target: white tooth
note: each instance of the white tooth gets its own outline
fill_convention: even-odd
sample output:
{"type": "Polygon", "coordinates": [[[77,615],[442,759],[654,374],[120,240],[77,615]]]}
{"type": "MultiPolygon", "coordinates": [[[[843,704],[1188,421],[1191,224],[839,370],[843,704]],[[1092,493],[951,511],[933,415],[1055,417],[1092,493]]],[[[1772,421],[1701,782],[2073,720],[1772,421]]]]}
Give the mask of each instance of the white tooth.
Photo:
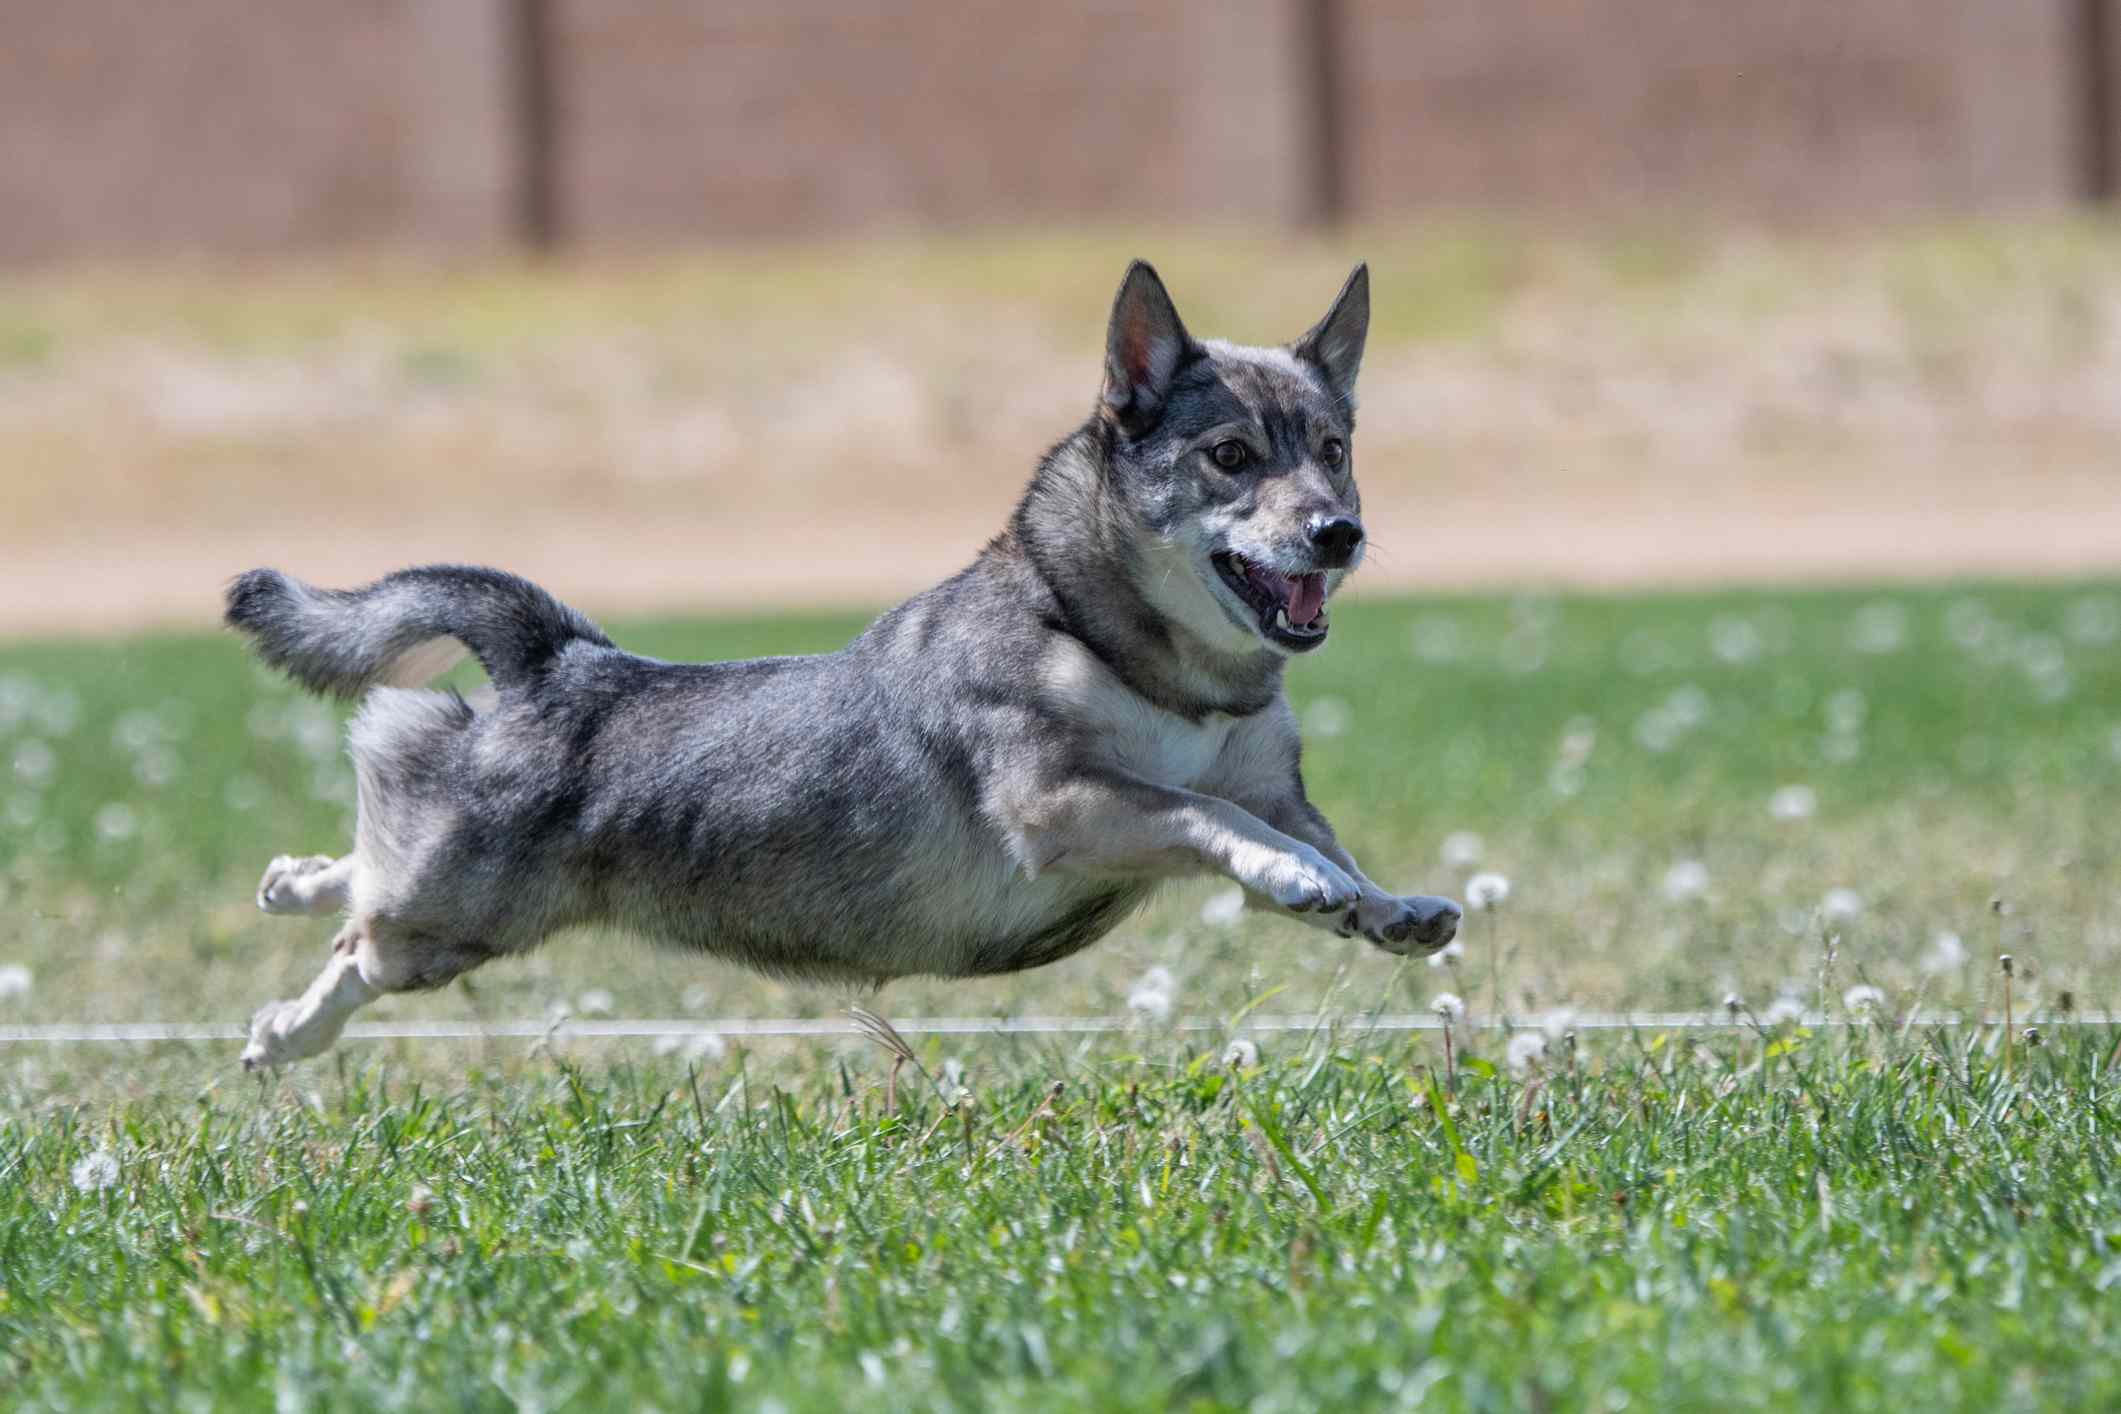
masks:
{"type": "Polygon", "coordinates": [[[1276,623],[1279,628],[1285,631],[1292,630],[1293,626],[1287,612],[1286,605],[1276,610],[1276,623]]]}

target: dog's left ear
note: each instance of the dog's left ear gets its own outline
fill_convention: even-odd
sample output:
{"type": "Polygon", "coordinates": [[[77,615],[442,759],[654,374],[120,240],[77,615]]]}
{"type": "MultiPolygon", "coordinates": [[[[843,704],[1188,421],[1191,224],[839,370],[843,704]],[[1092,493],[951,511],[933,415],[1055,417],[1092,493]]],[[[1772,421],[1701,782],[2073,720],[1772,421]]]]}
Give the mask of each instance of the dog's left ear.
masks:
{"type": "Polygon", "coordinates": [[[1365,346],[1370,313],[1368,265],[1356,265],[1327,314],[1291,348],[1297,357],[1320,368],[1331,391],[1345,408],[1353,410],[1355,387],[1365,346]]]}
{"type": "Polygon", "coordinates": [[[1106,374],[1101,402],[1104,413],[1132,435],[1140,435],[1156,424],[1176,372],[1200,349],[1187,332],[1158,274],[1144,260],[1132,262],[1115,299],[1108,331],[1106,374]]]}

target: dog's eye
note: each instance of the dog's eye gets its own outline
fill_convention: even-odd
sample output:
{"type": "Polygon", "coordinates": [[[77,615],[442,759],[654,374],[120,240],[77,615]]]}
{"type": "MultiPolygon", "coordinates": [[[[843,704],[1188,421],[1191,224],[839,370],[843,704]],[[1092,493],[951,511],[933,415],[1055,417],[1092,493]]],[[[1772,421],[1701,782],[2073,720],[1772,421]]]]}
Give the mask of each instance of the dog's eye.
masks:
{"type": "Polygon", "coordinates": [[[1344,443],[1337,439],[1328,439],[1321,448],[1321,456],[1325,464],[1330,467],[1339,467],[1345,459],[1346,451],[1344,443]]]}
{"type": "Polygon", "coordinates": [[[1243,466],[1249,459],[1249,449],[1241,442],[1234,440],[1228,440],[1215,445],[1211,454],[1217,465],[1224,470],[1235,470],[1243,466]]]}

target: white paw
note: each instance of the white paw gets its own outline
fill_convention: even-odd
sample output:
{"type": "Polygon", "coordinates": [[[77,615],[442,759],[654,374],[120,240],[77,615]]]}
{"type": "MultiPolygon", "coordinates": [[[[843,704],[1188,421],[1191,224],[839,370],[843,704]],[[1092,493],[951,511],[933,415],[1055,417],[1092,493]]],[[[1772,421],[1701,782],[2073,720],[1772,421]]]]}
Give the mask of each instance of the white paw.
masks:
{"type": "Polygon", "coordinates": [[[1450,900],[1431,896],[1396,897],[1374,892],[1363,897],[1358,907],[1350,910],[1341,930],[1344,935],[1360,934],[1386,952],[1402,956],[1411,953],[1434,953],[1453,939],[1462,915],[1458,906],[1450,900]]]}
{"type": "Polygon", "coordinates": [[[302,880],[330,867],[335,862],[330,856],[320,855],[300,857],[282,855],[274,858],[268,866],[258,887],[256,896],[258,907],[268,914],[300,914],[309,912],[310,893],[301,887],[302,880]]]}
{"type": "Polygon", "coordinates": [[[335,1038],[335,1030],[314,1026],[305,1029],[298,1025],[303,1008],[301,1002],[294,1000],[268,1002],[254,1014],[249,1041],[241,1054],[241,1062],[246,1071],[279,1066],[318,1054],[327,1049],[335,1038]]]}
{"type": "Polygon", "coordinates": [[[1297,912],[1328,912],[1352,907],[1361,896],[1361,888],[1350,875],[1309,846],[1299,846],[1296,850],[1274,855],[1256,889],[1279,906],[1297,912]]]}

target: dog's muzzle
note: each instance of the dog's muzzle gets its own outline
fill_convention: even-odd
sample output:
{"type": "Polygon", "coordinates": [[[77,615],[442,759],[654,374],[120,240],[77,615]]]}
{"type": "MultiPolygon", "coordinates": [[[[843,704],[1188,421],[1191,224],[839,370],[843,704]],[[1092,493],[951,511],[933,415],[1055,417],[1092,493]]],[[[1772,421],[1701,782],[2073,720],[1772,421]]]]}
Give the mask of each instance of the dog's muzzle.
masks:
{"type": "Polygon", "coordinates": [[[1330,627],[1325,605],[1327,592],[1325,571],[1289,575],[1251,561],[1233,552],[1219,552],[1210,559],[1220,579],[1257,615],[1259,631],[1272,642],[1296,652],[1310,651],[1324,642],[1330,627]]]}

